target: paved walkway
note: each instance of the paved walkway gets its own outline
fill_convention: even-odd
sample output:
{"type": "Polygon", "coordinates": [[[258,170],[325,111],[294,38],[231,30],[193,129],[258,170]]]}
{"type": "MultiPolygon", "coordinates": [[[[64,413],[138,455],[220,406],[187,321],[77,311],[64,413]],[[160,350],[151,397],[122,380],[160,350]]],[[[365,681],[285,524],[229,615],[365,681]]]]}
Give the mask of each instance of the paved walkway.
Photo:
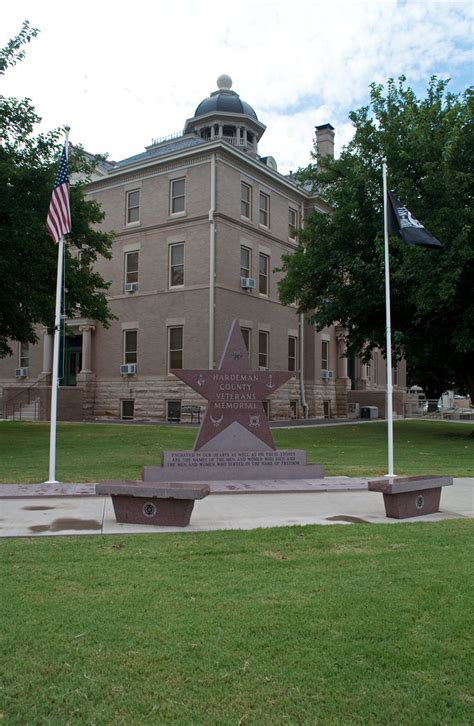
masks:
{"type": "Polygon", "coordinates": [[[401,520],[385,518],[382,494],[367,491],[362,479],[353,480],[342,477],[328,477],[323,480],[312,480],[321,484],[318,490],[307,480],[312,489],[303,491],[253,492],[251,496],[227,492],[226,496],[214,494],[196,503],[190,524],[187,528],[157,527],[139,525],[117,524],[110,497],[94,496],[90,484],[60,485],[56,491],[45,492],[44,487],[52,485],[1,485],[0,492],[0,537],[91,534],[120,535],[131,533],[159,534],[169,532],[194,532],[227,529],[248,529],[313,524],[386,523],[402,523],[474,517],[474,478],[459,478],[454,480],[454,486],[442,488],[441,512],[423,517],[401,520]],[[29,490],[22,493],[20,489],[29,490]]]}
{"type": "MultiPolygon", "coordinates": [[[[215,481],[209,483],[212,494],[238,494],[291,493],[366,490],[368,479],[360,477],[333,476],[321,479],[277,480],[237,480],[215,481]]],[[[55,484],[39,483],[37,484],[6,484],[0,485],[0,500],[4,498],[31,497],[55,497],[78,496],[82,497],[95,496],[95,483],[81,483],[55,484]]]]}

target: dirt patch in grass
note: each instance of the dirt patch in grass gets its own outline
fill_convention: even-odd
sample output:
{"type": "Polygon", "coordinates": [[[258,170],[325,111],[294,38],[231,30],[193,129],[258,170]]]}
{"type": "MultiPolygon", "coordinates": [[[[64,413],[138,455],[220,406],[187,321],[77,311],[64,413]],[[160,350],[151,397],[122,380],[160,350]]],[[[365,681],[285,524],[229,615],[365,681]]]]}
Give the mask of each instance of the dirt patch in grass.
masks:
{"type": "Polygon", "coordinates": [[[36,533],[46,532],[47,531],[56,532],[72,530],[100,530],[102,526],[101,523],[96,520],[85,520],[73,518],[60,518],[55,520],[51,524],[41,525],[33,525],[29,527],[30,531],[36,533]]]}
{"type": "Polygon", "coordinates": [[[326,521],[331,521],[364,524],[370,524],[365,520],[356,516],[346,515],[333,515],[335,516],[326,517],[326,521]]]}

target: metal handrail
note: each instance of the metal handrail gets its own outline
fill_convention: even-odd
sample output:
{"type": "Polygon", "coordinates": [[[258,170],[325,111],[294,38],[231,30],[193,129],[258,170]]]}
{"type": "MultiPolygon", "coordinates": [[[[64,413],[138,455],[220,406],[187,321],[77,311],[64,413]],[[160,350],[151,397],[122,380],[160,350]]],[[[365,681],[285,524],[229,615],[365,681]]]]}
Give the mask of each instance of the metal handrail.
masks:
{"type": "MultiPolygon", "coordinates": [[[[20,402],[16,402],[13,407],[12,420],[17,420],[17,416],[16,414],[18,410],[19,414],[18,420],[21,421],[23,420],[23,415],[24,407],[31,405],[31,401],[30,403],[20,402]]],[[[39,402],[36,398],[33,402],[33,420],[38,420],[39,416],[38,417],[39,411],[39,402]]]]}
{"type": "Polygon", "coordinates": [[[15,403],[15,399],[27,392],[28,396],[26,403],[31,403],[31,390],[37,386],[42,383],[48,378],[50,374],[45,374],[42,378],[38,378],[35,382],[31,384],[27,387],[24,387],[13,396],[6,401],[3,405],[3,415],[6,420],[8,417],[8,409],[13,402],[13,411],[18,402],[15,403]]]}
{"type": "MultiPolygon", "coordinates": [[[[238,137],[224,135],[220,136],[216,133],[213,137],[203,138],[196,132],[194,133],[204,142],[212,142],[222,140],[237,146],[252,147],[253,143],[243,138],[236,139],[238,137]]],[[[182,138],[187,135],[182,132],[177,132],[165,136],[154,139],[152,139],[151,146],[154,146],[169,141],[173,141],[179,138],[182,138]]]]}

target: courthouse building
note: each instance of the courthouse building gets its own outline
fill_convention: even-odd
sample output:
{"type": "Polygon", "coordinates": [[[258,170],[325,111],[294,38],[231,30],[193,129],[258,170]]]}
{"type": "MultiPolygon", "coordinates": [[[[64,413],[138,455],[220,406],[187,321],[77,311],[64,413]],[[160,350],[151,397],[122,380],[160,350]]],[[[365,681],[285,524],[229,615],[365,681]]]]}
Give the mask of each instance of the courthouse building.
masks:
{"type": "MultiPolygon", "coordinates": [[[[316,417],[340,417],[355,413],[357,405],[379,405],[383,415],[384,360],[376,353],[370,366],[344,356],[344,330],[334,326],[319,332],[305,323],[294,305],[282,305],[277,295],[281,256],[290,253],[297,246],[296,231],[311,210],[330,211],[319,198],[296,184],[292,176],[279,173],[274,157],[260,157],[257,146],[266,128],[252,107],[238,96],[228,75],[218,78],[218,88],[198,105],[193,116],[185,122],[184,131],[171,139],[155,141],[141,153],[119,162],[102,163],[88,189],[87,197],[98,201],[106,215],[101,228],[116,231],[111,260],[100,259],[95,268],[110,282],[109,305],[116,318],[107,330],[93,319],[67,320],[58,417],[73,419],[104,418],[178,420],[182,405],[205,405],[205,401],[170,372],[174,368],[210,368],[218,366],[232,319],[238,319],[254,369],[294,370],[295,376],[266,401],[269,418],[316,417]]],[[[52,336],[44,329],[36,346],[13,344],[15,356],[0,361],[0,383],[7,415],[34,404],[36,417],[47,418],[52,362],[52,336]]],[[[334,129],[328,124],[315,128],[319,153],[334,154],[334,129]]],[[[396,411],[406,379],[403,361],[396,372],[396,411]]]]}

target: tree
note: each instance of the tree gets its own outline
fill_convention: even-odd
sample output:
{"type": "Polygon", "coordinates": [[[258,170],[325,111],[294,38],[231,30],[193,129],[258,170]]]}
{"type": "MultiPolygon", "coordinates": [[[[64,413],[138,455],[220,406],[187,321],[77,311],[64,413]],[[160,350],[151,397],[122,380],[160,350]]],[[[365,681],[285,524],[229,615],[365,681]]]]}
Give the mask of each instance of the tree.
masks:
{"type": "Polygon", "coordinates": [[[472,87],[459,96],[447,91],[448,82],[432,77],[424,99],[417,98],[403,76],[396,82],[390,78],[386,86],[371,84],[370,104],[349,115],[355,130],[353,138],[337,160],[313,154],[314,163],[299,172],[299,181],[312,184],[313,188],[333,209],[330,215],[313,212],[306,221],[295,255],[283,257],[284,276],[280,284],[280,297],[285,304],[298,299],[300,309],[318,329],[338,322],[346,328],[349,354],[361,351],[366,361],[375,347],[385,350],[385,302],[384,289],[382,161],[387,158],[390,189],[444,246],[439,250],[408,246],[395,237],[390,238],[392,325],[395,357],[406,356],[410,381],[421,385],[429,397],[439,397],[444,390],[455,386],[468,391],[474,403],[474,259],[473,222],[474,95],[472,87]]]}
{"type": "MultiPolygon", "coordinates": [[[[34,125],[40,121],[29,99],[20,100],[0,96],[0,184],[2,191],[0,198],[0,280],[0,358],[11,353],[10,341],[35,342],[38,338],[34,327],[40,324],[53,328],[57,256],[57,250],[45,228],[45,222],[61,149],[60,130],[34,135],[34,125]]],[[[108,309],[106,295],[109,284],[91,268],[99,254],[109,259],[113,235],[99,231],[97,226],[105,217],[97,203],[85,200],[84,187],[93,165],[80,147],[71,148],[69,167],[82,181],[72,185],[70,195],[71,203],[72,231],[65,245],[66,286],[65,313],[68,317],[76,316],[79,308],[81,316],[95,318],[107,326],[112,316],[108,309]]],[[[22,46],[38,33],[25,22],[19,34],[0,51],[0,75],[24,56],[22,46]]]]}

